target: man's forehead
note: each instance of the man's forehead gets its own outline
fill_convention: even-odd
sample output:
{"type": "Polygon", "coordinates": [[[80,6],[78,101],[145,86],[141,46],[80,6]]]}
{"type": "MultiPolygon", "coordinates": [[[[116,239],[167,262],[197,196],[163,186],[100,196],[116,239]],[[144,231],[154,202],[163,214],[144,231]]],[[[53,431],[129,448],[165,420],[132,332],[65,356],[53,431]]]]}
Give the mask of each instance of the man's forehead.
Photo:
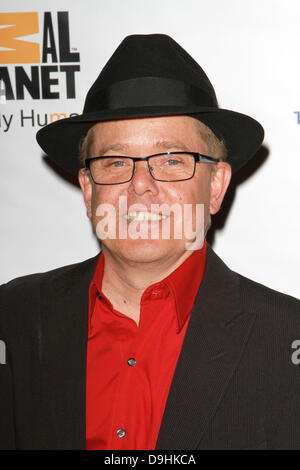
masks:
{"type": "Polygon", "coordinates": [[[125,151],[133,145],[145,144],[149,144],[153,147],[163,151],[168,149],[189,150],[190,137],[200,139],[199,127],[196,124],[200,122],[188,116],[179,115],[181,116],[166,116],[126,119],[99,122],[92,127],[89,132],[91,136],[90,142],[95,150],[105,152],[110,150],[117,151],[125,151]]]}
{"type": "MultiPolygon", "coordinates": [[[[170,149],[174,149],[180,151],[185,151],[183,150],[189,151],[189,148],[185,144],[180,142],[179,140],[177,141],[159,139],[151,142],[151,145],[158,150],[169,151],[170,149]]],[[[113,151],[118,152],[118,151],[122,152],[130,150],[131,144],[120,142],[110,143],[105,145],[100,141],[98,146],[96,141],[95,146],[97,151],[104,155],[106,152],[113,151]]]]}
{"type": "Polygon", "coordinates": [[[91,141],[95,143],[108,137],[110,145],[114,144],[114,149],[125,148],[130,145],[132,140],[136,142],[140,139],[149,137],[154,146],[169,147],[170,145],[177,146],[184,146],[185,136],[195,135],[199,136],[199,126],[200,122],[194,118],[182,115],[170,116],[164,116],[136,118],[105,121],[96,123],[88,132],[91,136],[91,141]]]}

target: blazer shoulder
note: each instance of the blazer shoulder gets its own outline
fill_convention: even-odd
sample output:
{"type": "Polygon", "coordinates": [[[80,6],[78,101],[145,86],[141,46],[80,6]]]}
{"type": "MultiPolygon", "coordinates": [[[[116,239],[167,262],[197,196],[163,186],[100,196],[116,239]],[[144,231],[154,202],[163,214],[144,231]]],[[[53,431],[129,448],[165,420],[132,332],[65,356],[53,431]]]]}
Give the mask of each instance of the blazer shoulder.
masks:
{"type": "Polygon", "coordinates": [[[77,290],[86,291],[93,276],[94,271],[96,267],[99,254],[84,261],[60,267],[49,271],[22,276],[12,280],[7,283],[0,286],[0,334],[10,337],[15,333],[16,326],[25,330],[30,324],[30,330],[33,330],[40,312],[43,305],[47,305],[49,298],[57,298],[64,289],[67,290],[75,286],[77,290]]]}
{"type": "Polygon", "coordinates": [[[1,295],[8,294],[15,294],[22,291],[22,290],[29,291],[32,289],[36,289],[37,285],[44,282],[51,282],[55,280],[59,280],[60,278],[81,275],[79,274],[96,266],[97,260],[99,256],[99,252],[97,255],[86,260],[57,268],[43,272],[30,274],[22,276],[15,278],[0,286],[0,291],[1,295]]]}
{"type": "Polygon", "coordinates": [[[229,286],[234,286],[239,292],[239,294],[245,307],[262,310],[279,309],[285,308],[296,312],[296,314],[300,315],[300,300],[294,297],[272,289],[266,286],[246,277],[230,268],[214,251],[208,243],[207,258],[207,265],[206,274],[215,286],[217,278],[218,284],[222,284],[224,291],[228,291],[229,286]]]}
{"type": "Polygon", "coordinates": [[[241,296],[244,306],[251,308],[257,312],[263,312],[266,316],[269,312],[278,319],[281,317],[285,319],[289,316],[295,318],[293,319],[300,323],[300,300],[295,297],[288,295],[270,288],[266,286],[237,273],[239,279],[241,296]]]}

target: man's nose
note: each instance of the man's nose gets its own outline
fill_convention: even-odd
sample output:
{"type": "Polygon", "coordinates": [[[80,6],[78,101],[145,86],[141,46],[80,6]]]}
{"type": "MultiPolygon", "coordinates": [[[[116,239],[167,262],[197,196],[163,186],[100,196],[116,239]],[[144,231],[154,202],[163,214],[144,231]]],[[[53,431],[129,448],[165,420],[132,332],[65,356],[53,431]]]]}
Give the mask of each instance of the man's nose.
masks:
{"type": "Polygon", "coordinates": [[[136,194],[142,194],[147,191],[151,191],[153,194],[157,194],[158,190],[157,183],[151,175],[146,161],[135,162],[135,168],[133,176],[130,185],[129,190],[133,190],[136,194]]]}

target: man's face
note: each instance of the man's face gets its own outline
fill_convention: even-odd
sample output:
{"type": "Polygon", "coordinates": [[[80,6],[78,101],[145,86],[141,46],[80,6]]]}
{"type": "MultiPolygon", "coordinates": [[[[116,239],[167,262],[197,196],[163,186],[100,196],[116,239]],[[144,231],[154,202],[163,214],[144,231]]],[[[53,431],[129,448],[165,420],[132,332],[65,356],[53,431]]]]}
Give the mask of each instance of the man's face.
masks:
{"type": "MultiPolygon", "coordinates": [[[[149,171],[146,161],[136,162],[134,175],[130,182],[107,186],[95,184],[88,173],[82,168],[79,173],[79,180],[84,196],[88,216],[92,221],[94,231],[99,233],[99,222],[104,218],[99,213],[99,205],[109,204],[115,207],[117,224],[120,224],[123,233],[131,227],[135,233],[144,233],[143,238],[134,239],[129,236],[118,240],[118,228],[116,239],[102,239],[103,252],[115,258],[132,263],[146,263],[158,261],[172,262],[180,258],[185,259],[191,252],[186,250],[187,242],[193,241],[187,237],[184,219],[184,213],[188,206],[193,209],[189,218],[189,229],[195,232],[199,227],[206,227],[209,214],[215,214],[219,209],[230,180],[231,173],[229,164],[221,162],[216,165],[207,163],[197,163],[194,177],[185,181],[163,182],[154,180],[149,171]],[[128,214],[130,206],[140,204],[142,212],[147,211],[147,216],[151,218],[151,206],[176,207],[181,210],[182,218],[178,217],[178,211],[174,214],[172,210],[168,216],[156,221],[138,221],[131,217],[133,212],[128,214]],[[163,234],[167,223],[170,228],[170,236],[165,240],[163,234]],[[205,209],[196,219],[196,205],[205,209]],[[120,207],[120,196],[125,203],[128,210],[124,212],[124,204],[120,207]],[[151,223],[156,234],[156,238],[151,237],[151,223]],[[182,236],[178,237],[180,230],[180,224],[182,236]]],[[[140,118],[101,122],[96,124],[92,130],[92,142],[90,148],[90,157],[120,155],[124,156],[141,157],[166,152],[196,152],[211,156],[206,144],[197,127],[197,120],[187,116],[170,116],[166,117],[140,118]]],[[[139,211],[136,209],[136,217],[140,218],[139,211]]]]}

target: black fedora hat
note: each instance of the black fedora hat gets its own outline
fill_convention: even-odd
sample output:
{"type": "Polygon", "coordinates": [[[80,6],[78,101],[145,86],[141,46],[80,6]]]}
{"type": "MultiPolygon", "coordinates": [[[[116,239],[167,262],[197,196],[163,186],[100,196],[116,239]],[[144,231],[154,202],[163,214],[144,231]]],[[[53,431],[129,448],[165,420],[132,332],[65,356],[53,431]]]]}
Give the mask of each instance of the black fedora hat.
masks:
{"type": "Polygon", "coordinates": [[[61,167],[74,176],[78,175],[78,155],[81,142],[87,132],[96,122],[128,118],[170,115],[189,115],[201,121],[210,128],[219,139],[223,139],[227,149],[229,162],[234,173],[256,153],[263,140],[264,134],[262,126],[254,119],[243,114],[219,108],[213,87],[204,71],[184,49],[169,36],[160,34],[151,35],[132,35],[125,38],[111,57],[88,92],[82,115],[59,120],[40,129],[37,134],[37,140],[42,149],[61,167]]]}

